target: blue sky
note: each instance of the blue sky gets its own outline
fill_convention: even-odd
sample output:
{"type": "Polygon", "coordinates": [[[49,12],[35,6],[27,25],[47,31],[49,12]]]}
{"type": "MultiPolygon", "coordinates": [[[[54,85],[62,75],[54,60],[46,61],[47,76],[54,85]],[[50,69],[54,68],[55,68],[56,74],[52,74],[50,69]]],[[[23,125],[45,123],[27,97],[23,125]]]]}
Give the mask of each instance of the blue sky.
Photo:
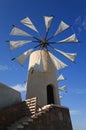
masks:
{"type": "MultiPolygon", "coordinates": [[[[11,87],[18,89],[21,91],[23,99],[25,96],[25,85],[24,83],[27,79],[27,68],[28,60],[23,67],[20,66],[17,61],[11,61],[11,58],[19,52],[11,52],[9,48],[9,44],[5,41],[10,39],[11,38],[9,34],[12,28],[12,25],[15,24],[23,30],[23,26],[20,24],[20,20],[26,17],[27,16],[29,16],[36,26],[40,31],[43,30],[44,25],[43,20],[43,16],[55,15],[55,18],[53,22],[53,26],[52,30],[54,30],[58,24],[60,20],[62,20],[71,25],[73,25],[74,31],[77,35],[78,40],[79,39],[80,43],[76,45],[77,44],[69,45],[72,47],[67,46],[62,48],[65,52],[66,48],[70,53],[73,50],[78,53],[78,55],[76,59],[76,64],[74,64],[70,62],[62,57],[61,56],[61,60],[65,62],[68,66],[67,68],[61,71],[66,78],[67,80],[61,82],[59,85],[60,86],[65,84],[67,87],[67,93],[61,93],[62,96],[63,94],[62,105],[69,107],[71,115],[72,122],[74,130],[81,130],[81,129],[85,130],[86,128],[86,101],[85,103],[86,95],[86,66],[85,54],[86,52],[86,1],[84,0],[71,0],[73,1],[65,0],[34,0],[0,0],[0,82],[1,82],[11,87]]],[[[29,32],[30,31],[28,28],[24,28],[25,30],[29,32]]]]}

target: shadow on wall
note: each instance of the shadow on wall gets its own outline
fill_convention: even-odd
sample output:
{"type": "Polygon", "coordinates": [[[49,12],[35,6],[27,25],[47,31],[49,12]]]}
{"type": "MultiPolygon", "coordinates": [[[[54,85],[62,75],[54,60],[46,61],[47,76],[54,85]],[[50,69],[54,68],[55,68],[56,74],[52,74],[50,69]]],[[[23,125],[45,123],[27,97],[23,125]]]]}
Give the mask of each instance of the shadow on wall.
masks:
{"type": "Polygon", "coordinates": [[[22,101],[21,96],[21,94],[17,91],[1,83],[0,84],[0,109],[2,109],[6,107],[8,107],[12,105],[22,101]]]}

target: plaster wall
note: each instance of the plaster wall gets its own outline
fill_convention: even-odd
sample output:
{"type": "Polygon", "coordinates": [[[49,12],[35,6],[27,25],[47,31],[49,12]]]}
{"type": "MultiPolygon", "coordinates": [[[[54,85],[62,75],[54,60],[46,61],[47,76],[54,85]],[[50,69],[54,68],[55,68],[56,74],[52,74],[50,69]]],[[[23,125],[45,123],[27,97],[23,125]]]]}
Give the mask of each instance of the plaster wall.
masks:
{"type": "Polygon", "coordinates": [[[30,57],[29,68],[29,72],[27,86],[27,92],[26,96],[27,100],[29,98],[36,97],[34,96],[38,97],[38,104],[41,106],[43,106],[47,104],[47,87],[48,85],[52,85],[54,94],[54,100],[55,104],[56,104],[60,105],[59,96],[57,86],[56,71],[56,69],[53,64],[50,58],[48,53],[46,51],[42,51],[42,61],[44,69],[44,72],[33,70],[33,71],[31,70],[35,68],[34,67],[37,62],[38,56],[40,53],[40,51],[35,51],[37,52],[33,52],[30,57]]]}
{"type": "Polygon", "coordinates": [[[2,109],[6,107],[10,106],[19,102],[21,102],[21,96],[19,92],[1,83],[0,84],[0,109],[2,109]]]}

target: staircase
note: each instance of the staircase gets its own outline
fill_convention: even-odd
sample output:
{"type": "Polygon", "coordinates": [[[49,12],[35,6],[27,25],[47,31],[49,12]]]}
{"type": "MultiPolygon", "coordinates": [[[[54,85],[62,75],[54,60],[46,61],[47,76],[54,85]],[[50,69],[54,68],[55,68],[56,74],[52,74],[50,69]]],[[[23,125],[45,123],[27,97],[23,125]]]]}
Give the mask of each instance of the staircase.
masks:
{"type": "Polygon", "coordinates": [[[31,98],[33,99],[29,99],[25,101],[30,110],[31,114],[31,116],[26,115],[26,112],[24,111],[27,111],[27,108],[23,108],[23,112],[24,112],[26,116],[25,116],[22,118],[18,120],[12,124],[8,127],[7,126],[7,130],[32,130],[36,128],[34,127],[36,123],[37,120],[37,123],[39,119],[40,121],[40,116],[42,118],[44,114],[45,116],[46,111],[47,113],[51,107],[50,106],[52,105],[47,105],[46,107],[42,107],[42,108],[36,105],[37,101],[36,102],[36,98],[31,98]]]}
{"type": "Polygon", "coordinates": [[[0,111],[0,130],[11,130],[15,128],[15,130],[17,129],[17,130],[21,128],[22,129],[25,125],[26,127],[26,124],[30,123],[34,120],[31,118],[31,116],[36,114],[37,108],[37,97],[33,97],[35,98],[28,99],[24,101],[17,104],[11,106],[0,111]]]}
{"type": "Polygon", "coordinates": [[[43,107],[39,107],[37,104],[37,99],[35,96],[34,98],[28,99],[18,104],[12,106],[2,111],[0,111],[0,130],[64,130],[72,130],[72,127],[69,112],[68,108],[62,107],[63,106],[58,106],[54,104],[46,105],[43,107]]]}
{"type": "Polygon", "coordinates": [[[37,111],[37,97],[36,97],[29,99],[25,100],[25,103],[27,107],[24,107],[24,113],[27,109],[28,111],[28,107],[29,108],[31,115],[35,115],[37,111]]]}

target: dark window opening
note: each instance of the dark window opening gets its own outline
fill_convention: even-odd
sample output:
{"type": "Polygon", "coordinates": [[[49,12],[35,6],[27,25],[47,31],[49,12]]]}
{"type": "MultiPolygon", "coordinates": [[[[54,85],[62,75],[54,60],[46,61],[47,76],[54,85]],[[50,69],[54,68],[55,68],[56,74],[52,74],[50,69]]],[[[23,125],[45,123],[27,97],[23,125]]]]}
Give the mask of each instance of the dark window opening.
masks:
{"type": "Polygon", "coordinates": [[[48,85],[47,88],[47,104],[54,104],[54,100],[53,87],[50,85],[48,85]]]}

